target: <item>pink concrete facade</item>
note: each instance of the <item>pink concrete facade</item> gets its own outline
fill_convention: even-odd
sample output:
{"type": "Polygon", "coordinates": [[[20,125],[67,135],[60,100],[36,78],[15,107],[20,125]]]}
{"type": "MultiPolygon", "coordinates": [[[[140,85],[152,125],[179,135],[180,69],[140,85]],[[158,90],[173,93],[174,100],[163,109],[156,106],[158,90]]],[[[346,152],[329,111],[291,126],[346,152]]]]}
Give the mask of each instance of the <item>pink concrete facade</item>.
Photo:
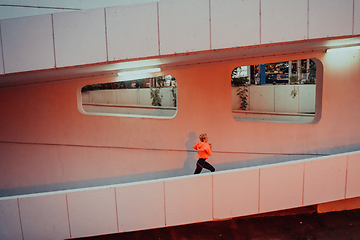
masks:
{"type": "MultiPolygon", "coordinates": [[[[48,203],[60,206],[56,214],[73,224],[84,216],[86,208],[95,210],[88,215],[104,212],[111,223],[97,229],[92,227],[97,222],[89,222],[88,226],[72,225],[48,234],[60,238],[93,235],[204,221],[321,203],[359,196],[358,185],[359,167],[358,154],[346,154],[360,148],[359,101],[360,49],[337,49],[359,44],[359,1],[335,1],[340,7],[329,5],[324,1],[293,1],[299,12],[293,16],[297,31],[285,31],[272,34],[267,23],[272,19],[279,21],[278,12],[293,12],[294,5],[279,1],[240,1],[205,0],[194,3],[190,1],[163,1],[129,6],[103,8],[84,11],[1,20],[0,98],[0,208],[6,209],[0,219],[8,227],[0,229],[2,239],[34,238],[33,230],[45,227],[44,233],[57,223],[49,221],[49,226],[25,220],[32,216],[31,207],[35,203],[17,195],[50,192],[56,196],[48,203]],[[232,118],[230,76],[234,67],[307,58],[316,59],[318,68],[316,111],[316,119],[312,124],[236,121],[232,118]],[[175,76],[178,86],[178,102],[177,113],[173,119],[157,119],[128,117],[85,115],[81,110],[81,87],[94,83],[116,81],[115,72],[127,68],[141,68],[150,66],[162,66],[162,74],[175,76]],[[154,179],[162,184],[150,184],[165,207],[157,206],[162,215],[150,227],[146,222],[138,226],[121,222],[121,211],[117,204],[123,205],[119,190],[105,185],[136,182],[154,179]],[[219,172],[211,175],[192,177],[197,158],[191,147],[203,131],[207,133],[215,151],[209,160],[219,172]],[[197,184],[205,185],[201,196],[212,202],[205,206],[204,215],[194,217],[193,212],[176,212],[176,194],[166,190],[176,187],[186,196],[192,195],[197,184]],[[249,191],[248,198],[236,194],[235,199],[249,201],[248,209],[227,209],[217,206],[227,200],[221,194],[232,194],[230,190],[223,187],[233,180],[225,175],[240,167],[248,169],[248,173],[233,173],[240,190],[249,191]],[[290,161],[322,155],[345,152],[341,156],[291,163],[290,161]],[[285,189],[292,189],[291,195],[276,201],[271,193],[286,194],[285,189]],[[138,13],[142,18],[130,21],[121,11],[138,13]],[[235,15],[233,4],[244,11],[249,21],[235,15]],[[130,32],[142,23],[147,25],[146,38],[140,31],[130,32]],[[101,187],[89,193],[77,192],[74,188],[101,187]],[[79,199],[93,199],[99,191],[99,201],[94,200],[82,205],[79,199]],[[241,185],[243,178],[251,179],[251,187],[241,185]],[[234,21],[246,25],[233,32],[234,21]],[[273,163],[281,164],[267,169],[260,166],[273,163]],[[117,25],[116,21],[129,21],[129,25],[117,25]],[[22,233],[18,233],[20,221],[16,216],[21,217],[22,233]],[[333,13],[342,22],[333,22],[333,13]],[[182,176],[162,182],[162,178],[182,176]],[[66,194],[54,194],[58,190],[64,190],[66,194]],[[336,190],[322,187],[336,186],[336,190]],[[239,35],[238,31],[244,31],[245,36],[239,35]],[[221,26],[230,27],[226,32],[221,26]],[[117,34],[123,30],[126,35],[117,34]],[[315,13],[324,12],[320,17],[315,13]]],[[[138,187],[134,191],[146,195],[146,188],[138,187]]],[[[188,198],[183,204],[194,202],[194,198],[188,198]]],[[[123,188],[131,196],[133,190],[123,188]]],[[[42,196],[35,196],[42,201],[42,196]]]]}
{"type": "MultiPolygon", "coordinates": [[[[301,124],[258,122],[239,122],[234,120],[231,114],[230,82],[227,77],[231,71],[240,62],[218,64],[209,66],[193,66],[169,70],[165,72],[177,77],[178,85],[178,108],[176,116],[172,119],[161,119],[84,115],[78,110],[79,94],[80,88],[86,84],[105,81],[103,78],[79,79],[79,80],[1,88],[1,109],[4,114],[1,126],[1,152],[2,160],[1,185],[2,190],[41,186],[46,185],[56,188],[80,187],[113,183],[115,177],[116,181],[125,182],[162,177],[192,174],[195,164],[195,153],[187,151],[197,140],[197,135],[206,131],[214,147],[214,154],[210,160],[220,169],[229,169],[230,164],[241,165],[241,161],[257,157],[257,152],[263,158],[281,154],[306,153],[330,153],[332,148],[344,148],[358,144],[360,132],[358,123],[359,113],[351,108],[359,98],[356,92],[352,93],[358,84],[357,73],[359,50],[347,52],[314,53],[307,56],[319,58],[324,65],[323,93],[321,118],[317,124],[301,124]],[[348,59],[353,60],[348,65],[341,64],[348,59]],[[342,93],[341,98],[334,98],[342,93]]],[[[250,62],[263,61],[259,59],[250,62]]],[[[284,60],[290,58],[285,55],[284,60]]]]}

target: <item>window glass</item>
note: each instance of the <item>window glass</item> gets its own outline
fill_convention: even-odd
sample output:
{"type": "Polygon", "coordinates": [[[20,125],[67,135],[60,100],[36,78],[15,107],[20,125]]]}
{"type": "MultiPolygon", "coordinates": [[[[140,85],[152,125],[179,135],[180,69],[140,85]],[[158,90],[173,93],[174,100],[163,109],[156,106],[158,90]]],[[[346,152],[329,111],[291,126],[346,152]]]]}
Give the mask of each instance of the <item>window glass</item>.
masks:
{"type": "Polygon", "coordinates": [[[317,67],[315,61],[311,59],[302,59],[300,60],[262,64],[256,65],[235,67],[231,74],[232,98],[232,113],[235,120],[258,121],[292,122],[301,123],[310,123],[314,121],[316,110],[315,111],[316,95],[317,67]]]}
{"type": "Polygon", "coordinates": [[[177,109],[177,87],[176,80],[170,75],[162,76],[134,80],[88,85],[84,86],[81,90],[82,109],[86,114],[109,115],[139,117],[162,118],[172,118],[176,115],[177,109]]]}

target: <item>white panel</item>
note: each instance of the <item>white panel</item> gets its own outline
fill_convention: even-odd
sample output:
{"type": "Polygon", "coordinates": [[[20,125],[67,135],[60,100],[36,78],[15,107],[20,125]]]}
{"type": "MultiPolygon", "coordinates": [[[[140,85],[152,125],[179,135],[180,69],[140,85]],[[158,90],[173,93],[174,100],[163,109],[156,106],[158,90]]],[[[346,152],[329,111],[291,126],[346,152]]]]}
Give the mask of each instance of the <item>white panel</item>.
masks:
{"type": "Polygon", "coordinates": [[[5,240],[7,240],[22,239],[22,235],[20,221],[18,205],[17,199],[10,199],[6,200],[0,200],[0,239],[5,240]]]}
{"type": "Polygon", "coordinates": [[[299,109],[299,86],[297,85],[280,85],[282,86],[277,86],[275,89],[275,112],[288,113],[297,113],[299,109]],[[292,94],[293,90],[295,94],[292,94]]]}
{"type": "Polygon", "coordinates": [[[154,228],[165,226],[164,193],[164,182],[154,182],[152,183],[145,183],[133,185],[123,186],[116,188],[116,195],[119,227],[119,231],[130,231],[154,228]]]}
{"type": "Polygon", "coordinates": [[[88,92],[90,103],[94,103],[117,104],[117,96],[119,91],[117,90],[101,90],[99,91],[90,91],[88,92]]]}
{"type": "Polygon", "coordinates": [[[302,40],[307,39],[307,4],[308,0],[298,0],[294,1],[284,0],[261,0],[261,44],[287,41],[291,41],[302,40]]]}
{"type": "Polygon", "coordinates": [[[354,32],[353,34],[355,35],[360,34],[360,0],[354,0],[354,32]]]}
{"type": "Polygon", "coordinates": [[[80,65],[101,62],[105,62],[107,59],[106,53],[105,28],[105,16],[104,9],[95,9],[91,10],[59,13],[54,14],[54,25],[55,47],[56,63],[57,67],[80,65]]]}
{"type": "Polygon", "coordinates": [[[210,0],[211,18],[211,49],[227,48],[259,44],[260,42],[260,32],[259,1],[247,0],[242,1],[234,0],[210,0]]]}
{"type": "Polygon", "coordinates": [[[44,69],[53,68],[55,67],[54,58],[54,53],[52,31],[51,15],[41,15],[37,16],[2,20],[1,23],[1,30],[3,49],[5,69],[5,73],[9,73],[44,69]]]}
{"type": "Polygon", "coordinates": [[[274,86],[251,86],[250,91],[250,104],[251,108],[248,110],[255,111],[274,112],[274,100],[275,102],[274,95],[274,86]]]}
{"type": "Polygon", "coordinates": [[[337,156],[339,157],[326,158],[309,162],[305,162],[305,169],[304,192],[304,205],[309,205],[343,199],[345,196],[345,182],[346,174],[347,156],[337,156]]]}
{"type": "Polygon", "coordinates": [[[331,1],[331,5],[328,0],[310,0],[309,3],[309,39],[314,38],[331,37],[345,35],[352,35],[353,15],[353,0],[339,0],[331,1]]]}
{"type": "Polygon", "coordinates": [[[20,212],[22,228],[23,232],[24,240],[41,239],[65,239],[70,237],[70,234],[68,218],[66,200],[66,194],[56,194],[52,195],[38,196],[36,197],[20,198],[19,201],[20,212]]]}
{"type": "Polygon", "coordinates": [[[303,190],[304,163],[298,163],[294,164],[289,164],[264,168],[260,169],[260,212],[266,212],[291,208],[302,206],[303,190]]]}
{"type": "MultiPolygon", "coordinates": [[[[3,56],[2,45],[1,43],[2,39],[0,39],[0,75],[5,73],[3,61],[3,56]]],[[[1,36],[1,20],[0,22],[0,38],[1,36]]]]}
{"type": "Polygon", "coordinates": [[[234,217],[254,214],[258,213],[259,185],[259,172],[258,168],[253,170],[230,172],[218,173],[213,175],[214,219],[221,219],[234,217]]]}
{"type": "MultiPolygon", "coordinates": [[[[139,103],[138,103],[139,105],[148,106],[152,106],[152,102],[151,95],[150,91],[146,89],[138,89],[140,93],[139,99],[139,103]]],[[[160,90],[160,91],[161,92],[163,89],[160,90]]],[[[119,93],[119,97],[120,99],[120,95],[119,93]]],[[[162,101],[163,103],[163,100],[162,101]]]]}
{"type": "Polygon", "coordinates": [[[167,226],[177,225],[191,223],[207,221],[212,220],[212,175],[208,174],[204,174],[194,177],[182,178],[165,181],[165,200],[166,222],[167,226]]]}
{"type": "Polygon", "coordinates": [[[15,0],[4,0],[0,2],[3,3],[15,4],[22,5],[46,7],[53,7],[51,8],[41,8],[19,7],[10,7],[1,6],[0,11],[0,19],[13,18],[19,17],[36,15],[53,13],[57,12],[74,11],[65,9],[91,9],[105,7],[124,5],[134,4],[148,2],[153,2],[154,0],[98,0],[64,0],[60,1],[56,0],[15,0]]]}
{"type": "Polygon", "coordinates": [[[108,189],[88,190],[68,193],[68,205],[71,234],[71,238],[97,235],[108,234],[117,232],[117,223],[115,193],[115,188],[106,188],[108,189]]]}
{"type": "Polygon", "coordinates": [[[360,180],[360,154],[354,154],[352,155],[348,155],[348,160],[347,177],[347,181],[346,198],[349,198],[356,197],[360,196],[360,190],[359,186],[360,180]]]}
{"type": "Polygon", "coordinates": [[[315,112],[315,107],[316,85],[314,84],[305,84],[307,85],[302,85],[298,86],[299,88],[299,112],[303,113],[308,112],[315,112]]]}
{"type": "Polygon", "coordinates": [[[109,57],[109,61],[123,59],[145,57],[159,55],[158,31],[157,3],[146,3],[148,4],[122,6],[118,7],[112,7],[107,9],[106,13],[108,53],[109,57]]]}
{"type": "Polygon", "coordinates": [[[159,1],[159,21],[160,43],[160,54],[170,54],[206,50],[210,50],[210,36],[209,13],[209,0],[199,0],[195,1],[191,0],[175,0],[171,1],[159,1]]]}

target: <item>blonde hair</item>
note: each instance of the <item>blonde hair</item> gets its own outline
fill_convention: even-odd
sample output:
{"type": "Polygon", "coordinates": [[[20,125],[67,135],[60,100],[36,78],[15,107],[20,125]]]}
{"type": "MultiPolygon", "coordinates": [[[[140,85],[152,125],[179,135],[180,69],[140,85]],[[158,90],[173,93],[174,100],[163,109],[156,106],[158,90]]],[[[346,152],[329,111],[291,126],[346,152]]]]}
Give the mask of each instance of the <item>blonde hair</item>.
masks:
{"type": "Polygon", "coordinates": [[[199,137],[200,141],[203,142],[206,137],[207,139],[207,135],[205,132],[204,134],[200,134],[199,137]]]}

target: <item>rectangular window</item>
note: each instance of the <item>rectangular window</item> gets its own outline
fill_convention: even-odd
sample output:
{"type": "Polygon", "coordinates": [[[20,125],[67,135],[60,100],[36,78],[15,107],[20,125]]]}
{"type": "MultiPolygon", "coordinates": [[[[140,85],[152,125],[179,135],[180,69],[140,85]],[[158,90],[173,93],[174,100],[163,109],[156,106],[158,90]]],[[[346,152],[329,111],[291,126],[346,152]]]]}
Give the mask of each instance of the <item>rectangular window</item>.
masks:
{"type": "Polygon", "coordinates": [[[81,90],[81,102],[82,110],[85,114],[106,115],[118,116],[137,117],[160,118],[173,118],[177,112],[177,86],[175,78],[170,75],[161,76],[139,79],[88,85],[84,86],[81,90]]]}
{"type": "Polygon", "coordinates": [[[320,70],[322,72],[321,62],[316,59],[302,59],[300,60],[262,64],[256,65],[235,67],[231,74],[232,98],[232,114],[235,120],[240,121],[259,121],[280,122],[303,123],[314,123],[318,121],[320,112],[319,108],[321,105],[321,94],[317,95],[321,89],[318,82],[322,82],[320,70]]]}

